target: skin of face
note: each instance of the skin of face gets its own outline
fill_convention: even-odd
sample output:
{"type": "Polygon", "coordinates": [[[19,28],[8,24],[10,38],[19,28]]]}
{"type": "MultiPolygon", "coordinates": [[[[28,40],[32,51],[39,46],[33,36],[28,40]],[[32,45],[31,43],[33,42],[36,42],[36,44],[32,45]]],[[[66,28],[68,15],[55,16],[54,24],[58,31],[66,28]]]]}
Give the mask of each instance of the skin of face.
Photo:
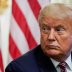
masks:
{"type": "Polygon", "coordinates": [[[70,54],[72,50],[72,30],[71,23],[72,25],[72,20],[71,20],[67,17],[66,17],[62,19],[57,19],[56,17],[56,19],[51,17],[45,16],[44,16],[39,23],[40,27],[41,39],[40,38],[41,44],[41,46],[44,53],[48,56],[58,61],[64,61],[70,54]]]}

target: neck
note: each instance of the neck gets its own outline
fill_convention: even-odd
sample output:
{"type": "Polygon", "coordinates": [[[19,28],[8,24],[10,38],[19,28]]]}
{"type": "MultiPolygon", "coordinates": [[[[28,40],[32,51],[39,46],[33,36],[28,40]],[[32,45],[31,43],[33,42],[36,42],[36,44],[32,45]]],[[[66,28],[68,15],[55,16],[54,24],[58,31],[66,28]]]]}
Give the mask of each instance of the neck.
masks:
{"type": "MultiPolygon", "coordinates": [[[[61,55],[63,56],[54,56],[50,58],[52,58],[57,61],[59,62],[63,62],[64,61],[68,58],[70,54],[69,54],[66,56],[61,55]]],[[[72,52],[71,54],[71,60],[72,58],[72,52]]]]}

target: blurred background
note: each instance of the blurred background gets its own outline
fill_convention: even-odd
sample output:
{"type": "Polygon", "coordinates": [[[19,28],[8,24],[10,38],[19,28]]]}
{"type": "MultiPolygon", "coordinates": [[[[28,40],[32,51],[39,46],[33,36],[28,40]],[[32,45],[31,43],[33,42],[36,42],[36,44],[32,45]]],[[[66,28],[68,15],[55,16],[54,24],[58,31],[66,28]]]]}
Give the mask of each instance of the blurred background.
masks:
{"type": "Polygon", "coordinates": [[[39,12],[41,8],[45,7],[44,6],[49,4],[50,3],[64,3],[70,6],[71,7],[72,7],[71,4],[72,4],[72,0],[0,0],[0,72],[6,72],[4,71],[7,65],[14,59],[15,59],[33,48],[39,44],[40,44],[40,34],[38,20],[37,22],[39,12]]]}

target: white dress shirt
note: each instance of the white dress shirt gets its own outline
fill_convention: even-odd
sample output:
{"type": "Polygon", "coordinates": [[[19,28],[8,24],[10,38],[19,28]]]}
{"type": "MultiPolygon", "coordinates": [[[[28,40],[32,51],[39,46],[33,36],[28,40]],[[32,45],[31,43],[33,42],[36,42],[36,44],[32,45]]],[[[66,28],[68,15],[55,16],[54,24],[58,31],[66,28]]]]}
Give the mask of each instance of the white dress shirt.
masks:
{"type": "MultiPolygon", "coordinates": [[[[67,72],[72,72],[72,65],[71,54],[70,55],[66,60],[65,63],[66,61],[67,65],[66,68],[67,72]]],[[[57,71],[58,72],[60,72],[60,67],[58,66],[60,62],[57,61],[51,58],[51,60],[53,63],[57,71]]]]}

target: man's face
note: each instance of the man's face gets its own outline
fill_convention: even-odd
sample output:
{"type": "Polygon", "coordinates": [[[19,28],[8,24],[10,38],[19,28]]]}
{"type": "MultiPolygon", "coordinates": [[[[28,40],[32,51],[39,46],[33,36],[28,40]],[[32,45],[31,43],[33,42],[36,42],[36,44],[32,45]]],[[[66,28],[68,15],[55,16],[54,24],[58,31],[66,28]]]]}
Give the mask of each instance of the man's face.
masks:
{"type": "Polygon", "coordinates": [[[58,57],[56,56],[61,57],[66,57],[70,54],[71,50],[72,38],[71,23],[72,23],[70,19],[69,21],[69,18],[59,19],[55,19],[48,17],[50,18],[46,17],[43,17],[40,22],[40,26],[41,36],[41,45],[42,49],[44,52],[46,54],[51,57],[58,57]]]}

